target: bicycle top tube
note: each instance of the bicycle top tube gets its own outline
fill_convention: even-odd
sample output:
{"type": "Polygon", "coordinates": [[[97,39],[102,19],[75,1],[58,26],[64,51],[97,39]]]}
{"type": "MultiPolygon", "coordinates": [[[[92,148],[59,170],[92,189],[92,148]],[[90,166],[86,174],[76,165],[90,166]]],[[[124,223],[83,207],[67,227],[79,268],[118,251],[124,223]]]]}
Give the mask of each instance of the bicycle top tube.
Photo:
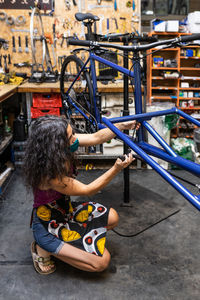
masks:
{"type": "Polygon", "coordinates": [[[102,48],[100,47],[108,48],[112,48],[124,51],[130,51],[135,52],[144,51],[160,46],[165,45],[171,47],[173,47],[181,43],[188,42],[195,40],[200,40],[200,33],[196,34],[195,34],[177,37],[172,39],[164,40],[147,44],[141,45],[137,45],[137,44],[125,46],[126,45],[120,45],[109,43],[100,43],[96,41],[83,40],[71,39],[68,40],[69,45],[83,46],[91,48],[102,48]]]}

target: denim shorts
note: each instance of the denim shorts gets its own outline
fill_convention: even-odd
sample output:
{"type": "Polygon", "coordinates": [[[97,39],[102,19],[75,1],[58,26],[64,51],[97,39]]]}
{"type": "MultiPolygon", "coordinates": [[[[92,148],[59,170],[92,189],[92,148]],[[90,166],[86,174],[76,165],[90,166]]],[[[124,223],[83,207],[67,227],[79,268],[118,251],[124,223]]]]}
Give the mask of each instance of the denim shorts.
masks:
{"type": "Polygon", "coordinates": [[[36,242],[40,247],[47,251],[51,253],[58,254],[64,244],[64,242],[55,236],[48,232],[45,228],[41,223],[39,219],[36,214],[36,210],[34,210],[33,213],[33,218],[32,225],[33,235],[36,242]]]}

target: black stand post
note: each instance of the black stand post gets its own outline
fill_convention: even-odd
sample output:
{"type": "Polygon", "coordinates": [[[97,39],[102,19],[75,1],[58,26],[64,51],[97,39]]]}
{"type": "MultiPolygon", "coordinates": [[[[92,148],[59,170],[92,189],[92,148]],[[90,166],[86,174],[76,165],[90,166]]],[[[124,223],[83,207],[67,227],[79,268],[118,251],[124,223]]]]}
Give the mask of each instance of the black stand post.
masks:
{"type": "MultiPolygon", "coordinates": [[[[128,203],[129,203],[130,194],[129,191],[129,167],[128,167],[123,170],[124,184],[124,205],[128,203]]],[[[129,115],[128,99],[129,97],[128,80],[129,80],[127,75],[124,74],[124,101],[123,112],[123,116],[125,116],[129,115]]],[[[124,51],[124,57],[123,61],[124,67],[128,69],[128,52],[126,51],[124,51]]],[[[125,155],[126,154],[128,153],[128,146],[124,143],[123,150],[125,155]]],[[[129,134],[129,131],[127,130],[124,131],[125,134],[129,134]]],[[[124,42],[124,45],[128,45],[128,42],[124,42]]]]}

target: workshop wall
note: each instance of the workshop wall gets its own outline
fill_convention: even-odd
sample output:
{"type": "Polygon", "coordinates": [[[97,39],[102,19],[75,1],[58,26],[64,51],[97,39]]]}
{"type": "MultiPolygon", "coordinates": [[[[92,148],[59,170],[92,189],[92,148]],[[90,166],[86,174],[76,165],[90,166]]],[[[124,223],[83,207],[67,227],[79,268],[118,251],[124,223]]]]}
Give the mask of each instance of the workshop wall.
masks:
{"type": "MultiPolygon", "coordinates": [[[[55,69],[61,70],[59,65],[58,67],[58,56],[70,55],[70,51],[74,46],[67,46],[66,37],[72,36],[75,32],[80,39],[84,39],[84,33],[86,29],[81,23],[75,20],[75,13],[80,12],[89,12],[100,17],[100,21],[97,22],[97,33],[105,34],[108,32],[118,32],[122,33],[127,32],[140,32],[140,0],[131,1],[105,0],[100,1],[94,0],[64,0],[54,1],[55,5],[53,14],[49,16],[51,1],[49,0],[44,0],[39,2],[41,5],[41,12],[44,29],[45,34],[49,34],[54,42],[55,41],[54,47],[49,44],[49,50],[53,65],[54,63],[53,49],[55,51],[56,65],[55,69]],[[56,35],[53,37],[53,24],[55,24],[55,29],[56,35]],[[109,21],[109,28],[108,25],[108,19],[109,21]]],[[[2,56],[2,60],[3,70],[5,67],[5,57],[7,56],[6,60],[7,66],[10,71],[23,72],[31,73],[31,67],[15,67],[14,65],[23,63],[32,64],[32,55],[30,41],[30,32],[26,32],[30,30],[30,23],[31,5],[33,6],[34,1],[24,0],[19,1],[11,0],[0,0],[0,27],[1,25],[0,38],[8,39],[8,48],[1,48],[0,53],[2,56]],[[13,52],[13,46],[12,42],[13,36],[15,39],[15,44],[16,52],[13,52]],[[28,49],[26,46],[26,35],[28,38],[28,49]],[[19,49],[19,36],[21,40],[21,49],[19,49]],[[8,61],[8,55],[10,55],[10,61],[8,61]],[[9,7],[13,7],[13,9],[6,9],[9,7]]],[[[41,58],[42,51],[41,46],[37,46],[37,52],[38,58],[41,58]]]]}

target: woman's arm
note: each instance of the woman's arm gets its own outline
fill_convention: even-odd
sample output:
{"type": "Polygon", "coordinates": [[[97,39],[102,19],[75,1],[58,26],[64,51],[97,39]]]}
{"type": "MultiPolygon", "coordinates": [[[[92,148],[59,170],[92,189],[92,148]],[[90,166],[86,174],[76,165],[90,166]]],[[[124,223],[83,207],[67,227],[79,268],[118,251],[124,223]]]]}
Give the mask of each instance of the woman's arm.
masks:
{"type": "MultiPolygon", "coordinates": [[[[79,141],[79,145],[82,146],[91,146],[101,144],[110,140],[116,136],[109,128],[104,128],[106,129],[102,129],[94,133],[90,134],[75,134],[79,141]]],[[[120,130],[130,130],[136,128],[136,131],[140,126],[135,120],[133,121],[132,121],[114,124],[120,130]]]]}
{"type": "Polygon", "coordinates": [[[95,194],[100,190],[106,186],[120,171],[128,166],[134,159],[130,153],[127,157],[127,154],[124,161],[118,158],[113,166],[107,171],[95,180],[89,184],[85,184],[75,179],[68,177],[64,177],[61,181],[57,179],[53,180],[50,181],[51,186],[50,188],[55,190],[63,194],[74,196],[88,195],[89,196],[95,194]]]}

